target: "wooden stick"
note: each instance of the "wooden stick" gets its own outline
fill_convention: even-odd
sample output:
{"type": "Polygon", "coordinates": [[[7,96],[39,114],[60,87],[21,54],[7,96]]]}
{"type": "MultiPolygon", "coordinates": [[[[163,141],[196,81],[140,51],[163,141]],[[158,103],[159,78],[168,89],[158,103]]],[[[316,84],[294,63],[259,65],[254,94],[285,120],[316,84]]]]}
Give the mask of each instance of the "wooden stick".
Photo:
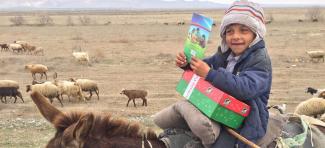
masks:
{"type": "Polygon", "coordinates": [[[233,136],[238,139],[242,142],[248,145],[253,148],[261,148],[259,146],[252,142],[248,140],[244,137],[239,134],[233,130],[227,127],[225,127],[228,132],[233,136]]]}

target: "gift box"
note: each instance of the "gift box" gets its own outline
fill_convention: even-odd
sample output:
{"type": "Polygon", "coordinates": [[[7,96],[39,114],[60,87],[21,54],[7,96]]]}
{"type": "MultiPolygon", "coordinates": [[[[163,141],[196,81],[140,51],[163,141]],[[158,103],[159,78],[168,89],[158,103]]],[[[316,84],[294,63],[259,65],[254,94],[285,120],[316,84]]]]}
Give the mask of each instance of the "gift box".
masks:
{"type": "Polygon", "coordinates": [[[190,102],[195,106],[208,117],[212,119],[229,127],[236,129],[240,127],[244,119],[248,116],[250,109],[248,105],[240,101],[228,94],[220,90],[212,85],[207,81],[197,75],[190,70],[186,70],[183,74],[181,79],[178,84],[176,90],[190,102]]]}

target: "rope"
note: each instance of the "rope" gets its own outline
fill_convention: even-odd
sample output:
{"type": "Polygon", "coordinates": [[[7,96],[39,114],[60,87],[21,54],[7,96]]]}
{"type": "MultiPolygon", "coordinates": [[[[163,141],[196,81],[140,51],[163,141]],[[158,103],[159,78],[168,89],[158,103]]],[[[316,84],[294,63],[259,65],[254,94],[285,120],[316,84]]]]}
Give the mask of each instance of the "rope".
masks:
{"type": "Polygon", "coordinates": [[[141,140],[142,144],[142,148],[146,148],[145,147],[144,143],[145,145],[145,140],[147,142],[150,148],[153,148],[151,143],[147,138],[147,136],[144,132],[142,135],[142,142],[141,140]]]}
{"type": "Polygon", "coordinates": [[[312,130],[310,124],[307,124],[308,127],[310,132],[310,136],[311,146],[314,147],[314,145],[312,135],[312,130]]]}

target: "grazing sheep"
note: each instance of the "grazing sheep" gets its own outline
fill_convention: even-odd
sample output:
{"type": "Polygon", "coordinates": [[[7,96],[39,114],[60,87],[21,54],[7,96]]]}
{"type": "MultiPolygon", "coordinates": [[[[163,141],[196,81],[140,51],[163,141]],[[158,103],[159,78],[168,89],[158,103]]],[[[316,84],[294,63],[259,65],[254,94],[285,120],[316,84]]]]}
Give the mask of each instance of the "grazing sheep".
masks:
{"type": "Polygon", "coordinates": [[[87,52],[73,52],[72,54],[75,59],[79,62],[82,63],[89,64],[89,56],[87,52]]]}
{"type": "Polygon", "coordinates": [[[18,82],[11,80],[0,80],[0,98],[3,103],[6,103],[6,96],[14,97],[15,99],[14,103],[16,103],[17,97],[17,96],[20,97],[23,102],[24,102],[24,101],[21,94],[18,90],[19,89],[19,85],[18,82]]]}
{"type": "Polygon", "coordinates": [[[325,113],[325,99],[321,98],[311,98],[309,99],[304,101],[299,104],[298,105],[295,110],[294,112],[295,114],[311,116],[316,117],[321,114],[325,113]]]}
{"type": "Polygon", "coordinates": [[[25,48],[28,44],[28,42],[24,41],[14,41],[15,44],[20,44],[21,45],[23,50],[25,51],[23,52],[26,52],[26,48],[25,48]]]}
{"type": "Polygon", "coordinates": [[[11,80],[0,80],[0,87],[12,87],[19,88],[19,86],[18,82],[11,80]]]}
{"type": "Polygon", "coordinates": [[[9,49],[9,48],[8,44],[0,44],[1,49],[1,53],[3,51],[8,51],[9,49]]]}
{"type": "Polygon", "coordinates": [[[18,53],[23,52],[23,48],[22,45],[14,43],[15,44],[9,44],[9,49],[13,51],[13,52],[17,52],[18,53]]]}
{"type": "Polygon", "coordinates": [[[31,54],[36,50],[36,46],[34,46],[29,44],[26,44],[22,45],[24,49],[24,51],[28,52],[27,53],[27,54],[31,54]]]}
{"type": "Polygon", "coordinates": [[[325,89],[317,89],[310,87],[309,86],[306,90],[306,93],[309,93],[315,97],[322,98],[324,98],[325,100],[325,89]]]}
{"type": "Polygon", "coordinates": [[[55,85],[51,82],[49,82],[47,81],[42,84],[28,85],[26,85],[26,92],[33,91],[37,91],[46,97],[49,98],[49,99],[51,103],[53,102],[53,98],[57,98],[59,101],[62,107],[63,107],[63,106],[60,96],[60,89],[55,85]]]}
{"type": "Polygon", "coordinates": [[[44,56],[44,48],[42,47],[38,47],[34,50],[33,54],[36,55],[40,55],[44,56]]]}
{"type": "Polygon", "coordinates": [[[55,80],[54,84],[58,87],[60,91],[61,97],[63,100],[63,96],[64,94],[68,96],[69,102],[70,100],[70,96],[77,98],[80,100],[86,101],[85,100],[85,99],[80,86],[74,82],[68,81],[61,81],[55,80]]]}
{"type": "Polygon", "coordinates": [[[76,82],[76,84],[77,84],[81,87],[82,91],[87,91],[85,92],[89,91],[89,95],[90,94],[87,100],[90,100],[92,96],[92,94],[93,90],[96,94],[99,101],[99,91],[97,83],[95,81],[87,79],[76,79],[72,78],[70,79],[72,82],[76,82]]]}
{"type": "Polygon", "coordinates": [[[1,102],[5,103],[7,102],[6,98],[7,96],[14,97],[15,99],[14,103],[16,103],[17,99],[17,95],[22,101],[23,102],[25,101],[23,100],[21,92],[19,91],[17,87],[0,87],[0,96],[1,102]]]}
{"type": "Polygon", "coordinates": [[[14,103],[16,103],[17,99],[17,95],[22,101],[23,102],[25,101],[23,100],[21,92],[17,89],[19,88],[13,87],[1,87],[0,90],[0,96],[1,102],[6,103],[7,103],[7,101],[6,97],[9,96],[10,98],[14,97],[15,99],[14,103]]]}
{"type": "Polygon", "coordinates": [[[324,51],[319,50],[317,51],[306,51],[307,55],[308,54],[312,61],[314,61],[314,59],[318,59],[317,60],[318,63],[322,58],[323,63],[324,62],[324,58],[325,54],[324,51]]]}
{"type": "Polygon", "coordinates": [[[148,93],[146,92],[148,91],[142,90],[128,90],[124,89],[119,93],[122,94],[126,95],[129,99],[126,105],[128,107],[129,102],[132,100],[133,100],[134,106],[135,107],[136,107],[135,100],[137,98],[141,98],[143,101],[142,106],[145,106],[143,105],[147,106],[147,101],[146,97],[148,93]]]}
{"type": "Polygon", "coordinates": [[[48,70],[47,66],[40,64],[28,64],[30,65],[26,65],[25,68],[26,69],[28,69],[32,74],[33,79],[35,80],[36,78],[35,74],[37,73],[41,74],[41,80],[43,76],[43,74],[44,74],[46,78],[47,81],[47,75],[46,73],[48,70]]]}

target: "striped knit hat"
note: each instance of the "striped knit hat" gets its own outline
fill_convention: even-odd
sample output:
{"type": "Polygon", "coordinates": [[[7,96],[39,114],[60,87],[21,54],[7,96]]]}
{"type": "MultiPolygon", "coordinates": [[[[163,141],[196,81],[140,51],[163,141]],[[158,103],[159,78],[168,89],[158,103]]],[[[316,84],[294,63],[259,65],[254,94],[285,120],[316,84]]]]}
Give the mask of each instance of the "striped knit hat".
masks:
{"type": "Polygon", "coordinates": [[[266,33],[266,29],[264,21],[264,12],[262,8],[257,4],[246,0],[242,0],[240,1],[236,1],[226,10],[225,15],[222,20],[220,28],[220,35],[222,39],[221,48],[222,52],[226,52],[228,50],[228,46],[226,45],[225,38],[225,31],[227,26],[231,24],[240,24],[244,25],[248,27],[256,34],[256,38],[255,39],[251,44],[250,46],[252,46],[258,42],[263,39],[266,33]]]}

